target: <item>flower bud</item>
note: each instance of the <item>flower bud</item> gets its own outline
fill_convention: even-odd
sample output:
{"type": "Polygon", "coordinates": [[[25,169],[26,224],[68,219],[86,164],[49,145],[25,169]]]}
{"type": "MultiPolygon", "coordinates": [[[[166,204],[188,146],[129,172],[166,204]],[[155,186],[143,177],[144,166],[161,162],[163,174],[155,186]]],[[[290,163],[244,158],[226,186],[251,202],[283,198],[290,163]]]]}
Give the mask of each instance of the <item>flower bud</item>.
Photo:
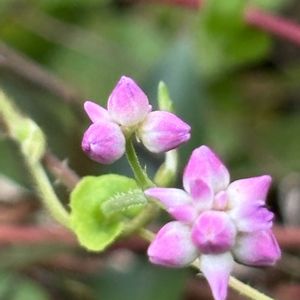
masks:
{"type": "Polygon", "coordinates": [[[181,144],[189,140],[190,136],[190,126],[184,122],[174,114],[164,111],[156,111],[149,113],[145,120],[141,126],[138,132],[138,136],[142,141],[146,148],[150,151],[156,153],[168,151],[172,149],[176,148],[181,144]]]}
{"type": "Polygon", "coordinates": [[[113,120],[119,124],[123,126],[134,126],[143,121],[146,116],[151,109],[148,99],[144,92],[140,88],[132,79],[128,77],[122,76],[117,85],[112,92],[109,98],[108,103],[108,111],[113,120]]]}
{"type": "Polygon", "coordinates": [[[112,122],[98,122],[93,124],[85,131],[82,142],[82,148],[85,153],[92,159],[102,164],[108,164],[112,163],[120,158],[124,154],[125,150],[125,138],[119,126],[112,122]]]}

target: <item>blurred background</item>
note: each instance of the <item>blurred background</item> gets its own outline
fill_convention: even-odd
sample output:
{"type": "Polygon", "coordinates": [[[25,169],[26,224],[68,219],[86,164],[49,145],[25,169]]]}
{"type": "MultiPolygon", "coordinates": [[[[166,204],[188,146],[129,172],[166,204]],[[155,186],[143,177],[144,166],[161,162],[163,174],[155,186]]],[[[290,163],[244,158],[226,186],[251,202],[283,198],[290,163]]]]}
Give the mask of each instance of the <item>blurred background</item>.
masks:
{"type": "MultiPolygon", "coordinates": [[[[157,85],[161,79],[167,84],[178,115],[192,125],[192,139],[180,149],[181,171],[192,149],[205,143],[219,153],[230,169],[233,179],[269,174],[273,177],[272,191],[269,195],[269,206],[276,214],[276,234],[283,250],[283,259],[272,269],[257,269],[238,266],[235,271],[236,276],[279,300],[299,299],[300,291],[300,152],[300,46],[246,23],[245,12],[252,5],[270,14],[276,14],[300,24],[300,3],[296,0],[206,0],[204,4],[194,0],[143,0],[0,0],[0,86],[16,103],[21,110],[35,120],[47,134],[49,151],[44,160],[60,197],[67,205],[69,192],[77,178],[75,173],[65,185],[53,175],[68,165],[80,176],[116,172],[127,175],[132,175],[124,158],[108,168],[92,162],[80,151],[81,135],[90,122],[81,107],[86,98],[105,105],[111,91],[122,74],[135,78],[147,93],[153,106],[157,106],[157,85]]],[[[16,146],[1,134],[0,139],[0,299],[9,300],[83,299],[90,300],[140,300],[213,299],[205,281],[190,270],[172,270],[155,267],[149,264],[145,255],[146,244],[137,238],[121,241],[103,254],[92,254],[79,247],[74,237],[53,223],[42,210],[16,146]]],[[[152,175],[164,158],[150,154],[141,148],[138,153],[152,175]]],[[[244,299],[234,292],[230,292],[229,299],[244,299]]]]}

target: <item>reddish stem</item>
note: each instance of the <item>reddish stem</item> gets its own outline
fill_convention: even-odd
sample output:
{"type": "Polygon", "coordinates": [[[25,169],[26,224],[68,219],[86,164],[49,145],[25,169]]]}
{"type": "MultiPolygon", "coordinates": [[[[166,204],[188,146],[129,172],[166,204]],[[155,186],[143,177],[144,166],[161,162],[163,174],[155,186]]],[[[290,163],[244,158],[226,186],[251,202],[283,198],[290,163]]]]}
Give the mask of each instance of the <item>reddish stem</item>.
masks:
{"type": "Polygon", "coordinates": [[[276,237],[278,241],[280,246],[284,249],[300,249],[300,228],[298,227],[288,227],[278,226],[274,226],[273,230],[276,237]]]}
{"type": "Polygon", "coordinates": [[[290,21],[278,16],[273,15],[267,12],[254,8],[248,8],[245,13],[245,21],[250,25],[252,25],[265,31],[273,34],[283,38],[292,42],[299,46],[300,46],[300,25],[294,22],[290,21]]]}
{"type": "MultiPolygon", "coordinates": [[[[246,23],[250,25],[258,28],[262,30],[280,37],[300,46],[300,25],[297,23],[278,16],[273,15],[266,11],[255,8],[250,7],[245,10],[244,18],[246,23]]],[[[188,8],[195,9],[199,9],[204,2],[204,0],[151,0],[156,2],[165,3],[173,5],[179,5],[184,6],[188,8]]],[[[206,1],[210,0],[205,0],[206,1]]]]}
{"type": "Polygon", "coordinates": [[[0,245],[7,244],[28,244],[51,243],[58,243],[60,242],[64,244],[73,245],[77,245],[77,241],[70,231],[68,231],[60,227],[48,227],[26,226],[4,225],[0,225],[0,245]]]}

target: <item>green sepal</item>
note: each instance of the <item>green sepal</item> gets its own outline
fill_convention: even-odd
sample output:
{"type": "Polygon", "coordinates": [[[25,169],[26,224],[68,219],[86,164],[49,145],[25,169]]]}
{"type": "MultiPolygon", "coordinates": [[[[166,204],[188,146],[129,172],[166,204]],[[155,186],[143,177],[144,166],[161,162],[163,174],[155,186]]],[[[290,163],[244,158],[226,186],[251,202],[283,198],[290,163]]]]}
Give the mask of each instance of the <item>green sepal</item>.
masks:
{"type": "Polygon", "coordinates": [[[138,189],[136,182],[128,177],[112,174],[96,177],[92,176],[84,177],[78,184],[72,192],[71,197],[71,228],[75,233],[81,245],[92,251],[102,251],[114,241],[121,234],[125,224],[126,219],[123,214],[114,214],[107,217],[101,210],[101,206],[104,202],[121,193],[125,193],[129,191],[138,189]]]}
{"type": "Polygon", "coordinates": [[[164,111],[173,112],[174,114],[174,108],[173,103],[170,97],[170,95],[168,89],[166,85],[163,81],[160,81],[158,87],[158,101],[159,109],[164,111]]]}

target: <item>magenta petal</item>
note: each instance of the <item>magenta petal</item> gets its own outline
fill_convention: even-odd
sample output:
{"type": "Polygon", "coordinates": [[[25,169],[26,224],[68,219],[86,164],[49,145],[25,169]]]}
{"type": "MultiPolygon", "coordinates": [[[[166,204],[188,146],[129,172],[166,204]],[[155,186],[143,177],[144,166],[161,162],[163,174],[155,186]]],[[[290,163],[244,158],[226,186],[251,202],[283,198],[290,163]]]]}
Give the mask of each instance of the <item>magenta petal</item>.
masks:
{"type": "Polygon", "coordinates": [[[160,229],[156,236],[154,240],[150,245],[148,249],[148,255],[151,262],[155,264],[171,267],[180,267],[187,266],[197,258],[198,252],[196,248],[193,244],[191,238],[190,227],[179,222],[173,221],[175,222],[170,222],[160,229]]]}
{"type": "Polygon", "coordinates": [[[132,79],[128,77],[122,76],[118,83],[112,92],[109,98],[108,103],[108,111],[113,120],[123,126],[134,126],[143,121],[146,116],[151,109],[148,99],[144,92],[141,89],[132,79]]]}
{"type": "Polygon", "coordinates": [[[276,261],[280,258],[281,252],[278,244],[275,237],[270,229],[265,231],[260,231],[249,234],[243,234],[237,239],[237,243],[233,251],[234,256],[237,261],[247,265],[254,266],[265,266],[274,265],[276,261]]]}
{"type": "Polygon", "coordinates": [[[112,122],[98,122],[93,124],[85,131],[82,142],[82,148],[85,153],[92,159],[100,163],[104,164],[108,164],[112,163],[120,158],[124,154],[125,150],[125,138],[119,126],[112,122]]]}
{"type": "Polygon", "coordinates": [[[179,189],[173,188],[151,188],[147,190],[146,189],[145,194],[158,200],[165,206],[167,210],[173,217],[179,221],[188,222],[192,222],[195,218],[197,213],[195,209],[192,204],[192,201],[189,195],[184,191],[179,189]]]}
{"type": "Polygon", "coordinates": [[[264,206],[264,201],[254,201],[253,199],[253,203],[248,203],[240,206],[228,211],[228,213],[234,221],[239,231],[246,232],[254,232],[254,231],[270,229],[272,227],[273,223],[274,214],[270,211],[264,206]]]}
{"type": "Polygon", "coordinates": [[[205,211],[198,217],[192,229],[192,239],[195,245],[197,246],[201,253],[208,254],[218,254],[223,253],[231,249],[235,242],[236,233],[236,229],[233,223],[229,217],[225,212],[215,211],[205,211]]]}
{"type": "Polygon", "coordinates": [[[110,118],[107,110],[102,107],[99,105],[91,101],[86,101],[84,104],[84,108],[90,119],[93,122],[109,120],[110,118]]]}
{"type": "Polygon", "coordinates": [[[271,183],[271,177],[267,175],[263,176],[255,177],[238,180],[231,183],[228,188],[227,192],[229,199],[229,206],[230,210],[229,213],[236,223],[239,230],[246,232],[250,232],[260,230],[265,230],[272,227],[273,213],[268,210],[265,206],[266,197],[271,183]]]}
{"type": "Polygon", "coordinates": [[[191,127],[175,115],[169,112],[163,111],[155,111],[149,113],[147,117],[141,126],[139,130],[138,135],[147,149],[152,152],[157,153],[161,152],[165,152],[178,147],[181,144],[189,140],[191,127]]]}
{"type": "Polygon", "coordinates": [[[247,205],[248,202],[252,202],[258,200],[265,201],[269,189],[271,184],[271,177],[267,175],[262,176],[249,178],[237,180],[231,183],[228,187],[227,191],[229,195],[230,201],[231,206],[247,205]]]}
{"type": "Polygon", "coordinates": [[[216,193],[227,188],[230,178],[227,168],[224,165],[214,152],[206,146],[201,146],[193,151],[188,163],[185,169],[183,179],[183,184],[186,191],[190,192],[190,186],[193,181],[197,180],[201,180],[204,182],[216,193]]]}
{"type": "Polygon", "coordinates": [[[190,193],[192,197],[193,201],[195,205],[199,211],[211,209],[213,203],[214,195],[212,190],[206,183],[201,180],[195,180],[191,182],[190,183],[190,193]]]}
{"type": "Polygon", "coordinates": [[[209,284],[213,294],[214,300],[225,300],[227,295],[229,277],[232,270],[234,261],[231,254],[227,252],[227,253],[216,255],[202,255],[200,261],[200,268],[202,272],[206,278],[209,284]]]}

